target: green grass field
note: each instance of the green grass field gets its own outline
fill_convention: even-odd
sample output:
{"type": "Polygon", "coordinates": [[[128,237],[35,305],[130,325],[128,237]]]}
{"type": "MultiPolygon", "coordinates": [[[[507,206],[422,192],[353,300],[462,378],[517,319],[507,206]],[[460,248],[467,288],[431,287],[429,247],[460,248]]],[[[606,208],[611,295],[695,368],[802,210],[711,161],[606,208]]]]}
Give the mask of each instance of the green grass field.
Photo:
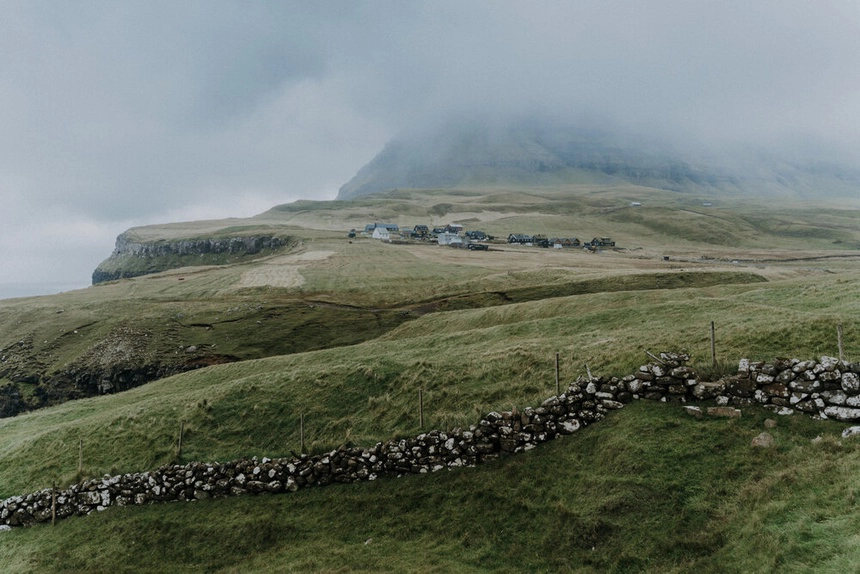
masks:
{"type": "Polygon", "coordinates": [[[751,451],[749,441],[763,429],[764,413],[749,408],[740,420],[688,418],[677,406],[638,403],[579,433],[528,452],[471,469],[376,482],[305,490],[291,495],[254,497],[109,510],[100,514],[3,534],[0,551],[5,567],[16,571],[117,572],[279,572],[302,571],[329,572],[688,572],[739,573],[760,572],[850,572],[860,557],[855,534],[860,524],[857,507],[860,442],[839,443],[840,425],[798,417],[782,418],[773,433],[779,446],[767,452],[751,451]]]}
{"type": "MultiPolygon", "coordinates": [[[[299,449],[299,418],[304,415],[306,442],[312,453],[418,433],[417,390],[423,388],[428,428],[468,427],[489,411],[534,405],[554,393],[554,359],[559,352],[564,382],[586,373],[624,376],[649,360],[645,352],[686,349],[703,372],[710,372],[709,322],[716,323],[718,374],[733,371],[739,358],[812,357],[837,354],[836,325],[843,325],[847,358],[860,358],[859,211],[807,205],[768,206],[739,201],[710,208],[683,194],[636,188],[583,188],[518,194],[480,189],[456,193],[406,191],[349,202],[302,202],[279,207],[250,220],[147,227],[134,233],[149,240],[178,238],[246,226],[282,226],[302,241],[288,252],[236,264],[179,269],[55,296],[0,301],[0,356],[25,337],[46,370],[102,356],[99,344],[121,325],[147,333],[145,354],[183,358],[179,346],[195,345],[244,360],[195,370],[113,395],[79,400],[0,420],[0,498],[78,480],[78,445],[84,440],[84,477],[147,470],[174,460],[180,420],[186,425],[180,461],[287,455],[299,449]],[[612,235],[621,249],[599,253],[494,245],[490,252],[469,252],[429,245],[390,245],[359,237],[349,243],[344,231],[375,221],[437,224],[456,222],[498,234],[517,231],[582,237],[612,235]]],[[[126,508],[0,534],[0,564],[12,571],[136,571],[689,572],[847,572],[860,561],[855,500],[860,484],[860,446],[837,438],[846,425],[794,416],[778,419],[775,451],[750,450],[749,441],[762,430],[766,413],[751,407],[736,421],[689,419],[677,406],[638,403],[575,435],[475,469],[305,491],[289,495],[126,508]]]]}

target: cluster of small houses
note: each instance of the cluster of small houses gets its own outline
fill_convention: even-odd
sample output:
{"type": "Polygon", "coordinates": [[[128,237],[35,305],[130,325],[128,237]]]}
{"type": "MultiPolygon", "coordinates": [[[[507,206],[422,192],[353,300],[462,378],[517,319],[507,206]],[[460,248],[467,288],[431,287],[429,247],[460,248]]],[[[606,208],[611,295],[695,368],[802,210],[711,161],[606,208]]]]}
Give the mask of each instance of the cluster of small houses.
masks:
{"type": "MultiPolygon", "coordinates": [[[[412,228],[400,228],[397,224],[379,223],[366,224],[361,235],[384,241],[402,240],[437,241],[439,245],[462,247],[473,249],[479,246],[481,242],[492,241],[497,238],[479,230],[465,231],[462,225],[456,224],[450,224],[444,227],[431,228],[426,225],[416,225],[412,228]]],[[[581,248],[591,250],[600,248],[615,247],[615,242],[608,237],[596,237],[589,241],[583,242],[579,239],[574,237],[556,237],[550,238],[545,235],[510,234],[507,239],[507,243],[520,245],[559,249],[566,248],[581,248]]],[[[351,238],[356,237],[357,233],[355,229],[351,229],[347,236],[351,238]]],[[[486,249],[485,244],[479,248],[486,249]]]]}

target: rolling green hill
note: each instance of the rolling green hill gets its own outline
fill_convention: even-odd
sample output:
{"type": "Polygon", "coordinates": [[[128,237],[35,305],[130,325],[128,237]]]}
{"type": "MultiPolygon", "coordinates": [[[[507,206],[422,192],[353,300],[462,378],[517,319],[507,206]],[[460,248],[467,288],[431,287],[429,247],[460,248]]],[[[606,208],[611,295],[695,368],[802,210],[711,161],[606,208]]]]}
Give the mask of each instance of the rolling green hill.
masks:
{"type": "Polygon", "coordinates": [[[208,365],[352,344],[373,338],[429,311],[465,309],[585,293],[760,281],[773,272],[799,274],[801,265],[824,262],[833,267],[854,257],[860,238],[857,210],[835,208],[835,204],[789,204],[778,207],[750,201],[705,205],[693,196],[634,186],[606,187],[580,186],[537,190],[472,188],[459,191],[400,191],[343,202],[301,202],[277,207],[255,218],[153,226],[130,230],[121,237],[123,247],[99,268],[121,278],[149,272],[147,280],[111,282],[61,296],[9,301],[0,306],[0,380],[11,383],[0,396],[0,414],[6,415],[75,398],[122,390],[162,377],[208,365]],[[476,253],[442,249],[428,241],[394,246],[362,237],[348,241],[345,231],[379,221],[436,226],[454,222],[504,238],[513,231],[582,238],[611,235],[619,248],[597,254],[573,250],[545,250],[494,243],[490,252],[476,253]],[[220,241],[251,242],[261,237],[289,238],[282,245],[254,253],[194,253],[195,246],[220,241]],[[769,261],[779,263],[766,273],[748,265],[769,261]]]}
{"type": "MultiPolygon", "coordinates": [[[[50,396],[72,372],[96,374],[95,395],[0,419],[0,498],[78,480],[78,444],[84,440],[83,477],[148,470],[174,460],[180,420],[185,430],[181,461],[286,455],[298,449],[301,416],[309,450],[320,453],[343,444],[363,445],[417,433],[417,389],[424,391],[428,427],[466,427],[488,411],[535,405],[554,392],[554,355],[559,352],[564,381],[586,372],[623,376],[648,360],[645,352],[684,349],[713,377],[733,371],[739,358],[810,357],[836,354],[836,324],[844,327],[846,355],[860,357],[860,265],[860,213],[856,205],[722,200],[703,207],[703,197],[624,184],[615,188],[583,184],[536,190],[511,187],[395,192],[336,202],[296,202],[246,220],[153,226],[130,231],[139,242],[172,241],[259,227],[294,238],[290,245],[263,257],[178,268],[59,295],[0,301],[0,387],[19,389],[22,401],[33,407],[70,397],[50,396]],[[389,244],[345,232],[378,220],[403,225],[457,223],[503,237],[518,232],[585,237],[612,235],[618,248],[596,252],[491,244],[488,252],[473,252],[423,243],[389,244]],[[126,384],[99,389],[106,373],[118,375],[152,367],[156,376],[126,384]],[[708,325],[716,322],[718,366],[711,368],[708,325]]],[[[838,439],[844,424],[792,416],[778,420],[776,450],[761,452],[748,448],[768,414],[751,406],[740,420],[693,420],[672,405],[635,404],[569,438],[474,469],[290,494],[115,510],[0,534],[0,562],[16,571],[449,571],[844,572],[857,562],[856,525],[860,443],[838,439]]]]}

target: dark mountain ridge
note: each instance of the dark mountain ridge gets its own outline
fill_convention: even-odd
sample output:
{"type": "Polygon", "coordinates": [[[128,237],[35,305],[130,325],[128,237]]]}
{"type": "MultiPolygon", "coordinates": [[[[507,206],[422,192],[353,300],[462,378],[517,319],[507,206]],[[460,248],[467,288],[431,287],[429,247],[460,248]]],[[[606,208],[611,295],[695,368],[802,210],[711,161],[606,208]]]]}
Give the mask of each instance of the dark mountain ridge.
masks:
{"type": "Polygon", "coordinates": [[[801,198],[821,195],[855,197],[860,190],[860,170],[819,158],[796,156],[755,148],[705,148],[691,143],[625,135],[607,130],[585,129],[537,122],[498,126],[478,122],[449,123],[430,131],[416,132],[395,138],[369,163],[339,190],[338,199],[347,199],[394,189],[448,188],[505,184],[550,185],[577,183],[615,184],[625,182],[676,191],[694,191],[698,193],[774,195],[801,198]]]}

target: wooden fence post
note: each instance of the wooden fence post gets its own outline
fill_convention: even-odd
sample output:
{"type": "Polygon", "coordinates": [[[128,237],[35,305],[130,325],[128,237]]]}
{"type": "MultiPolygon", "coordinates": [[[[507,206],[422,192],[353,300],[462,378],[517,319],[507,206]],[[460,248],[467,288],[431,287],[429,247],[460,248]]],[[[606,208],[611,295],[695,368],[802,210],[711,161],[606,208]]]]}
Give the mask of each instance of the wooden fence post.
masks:
{"type": "Polygon", "coordinates": [[[178,443],[177,454],[176,453],[177,458],[181,457],[183,443],[184,427],[184,421],[180,421],[180,426],[178,443]]]}
{"type": "Polygon", "coordinates": [[[559,354],[560,353],[556,352],[555,357],[555,374],[556,392],[556,396],[560,395],[560,383],[559,360],[559,354]]]}
{"type": "Polygon", "coordinates": [[[304,425],[304,416],[302,412],[300,415],[300,453],[305,455],[304,425]]]}
{"type": "Polygon", "coordinates": [[[52,526],[55,526],[56,518],[56,480],[52,484],[52,526]]]}
{"type": "Polygon", "coordinates": [[[843,325],[838,323],[837,328],[838,350],[839,356],[839,360],[844,361],[843,333],[843,325]]]}
{"type": "Polygon", "coordinates": [[[712,366],[715,371],[717,364],[715,345],[715,325],[714,321],[710,321],[710,338],[712,361],[712,366]]]}

